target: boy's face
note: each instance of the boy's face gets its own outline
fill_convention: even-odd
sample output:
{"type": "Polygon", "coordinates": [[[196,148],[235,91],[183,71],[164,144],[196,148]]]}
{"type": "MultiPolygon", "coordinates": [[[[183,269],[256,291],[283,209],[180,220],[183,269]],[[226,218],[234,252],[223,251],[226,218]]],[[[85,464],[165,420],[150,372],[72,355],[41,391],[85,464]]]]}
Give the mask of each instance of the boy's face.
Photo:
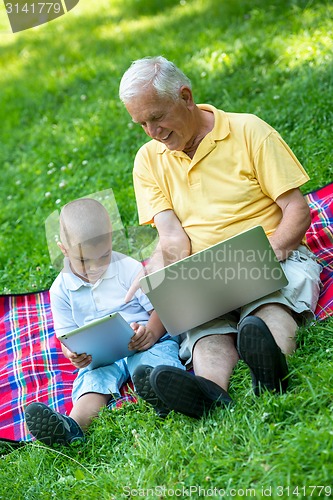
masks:
{"type": "Polygon", "coordinates": [[[89,242],[76,245],[67,249],[62,246],[63,253],[68,257],[73,273],[83,279],[83,280],[93,284],[98,281],[107,269],[111,261],[112,249],[112,243],[111,234],[98,240],[98,242],[94,243],[89,242]]]}

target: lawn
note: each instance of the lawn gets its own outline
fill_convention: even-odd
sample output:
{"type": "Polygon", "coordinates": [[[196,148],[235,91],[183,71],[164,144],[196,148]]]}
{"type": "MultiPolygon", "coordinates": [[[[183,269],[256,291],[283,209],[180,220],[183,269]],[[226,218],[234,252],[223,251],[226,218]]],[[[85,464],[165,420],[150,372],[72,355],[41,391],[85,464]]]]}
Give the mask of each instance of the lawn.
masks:
{"type": "MultiPolygon", "coordinates": [[[[58,271],[50,259],[45,231],[45,220],[69,200],[112,188],[124,227],[130,232],[138,223],[131,174],[135,152],[147,139],[142,130],[134,126],[118,98],[118,87],[121,76],[132,60],[148,55],[161,54],[172,60],[191,77],[196,102],[208,102],[227,111],[255,113],[275,127],[286,140],[312,178],[302,189],[306,192],[332,181],[333,83],[333,5],[328,0],[101,0],[97,2],[82,0],[69,14],[36,29],[9,36],[2,15],[0,29],[0,162],[2,169],[0,188],[0,293],[25,292],[49,288],[58,271]]],[[[266,394],[257,399],[252,395],[250,377],[245,365],[239,362],[229,390],[236,404],[229,411],[216,410],[199,422],[173,413],[163,422],[142,402],[114,412],[103,411],[90,430],[86,443],[80,448],[48,449],[36,444],[17,449],[1,458],[0,499],[98,499],[146,497],[164,498],[213,496],[290,498],[333,497],[333,396],[333,320],[299,329],[298,349],[289,361],[292,377],[288,393],[282,396],[266,394]]]]}

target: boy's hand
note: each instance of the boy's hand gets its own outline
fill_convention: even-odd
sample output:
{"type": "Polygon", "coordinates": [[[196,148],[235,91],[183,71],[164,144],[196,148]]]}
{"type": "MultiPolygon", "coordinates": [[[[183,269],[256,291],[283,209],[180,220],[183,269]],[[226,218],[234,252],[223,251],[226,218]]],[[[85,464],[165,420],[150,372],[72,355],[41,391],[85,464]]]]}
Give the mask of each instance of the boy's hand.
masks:
{"type": "Polygon", "coordinates": [[[87,355],[86,353],[81,354],[71,353],[71,355],[69,358],[69,359],[74,366],[79,369],[83,368],[87,366],[91,363],[92,359],[91,355],[87,355]]]}
{"type": "Polygon", "coordinates": [[[91,363],[92,359],[92,357],[91,356],[86,354],[86,353],[79,354],[71,352],[68,348],[63,345],[62,344],[62,349],[64,354],[77,369],[83,368],[87,366],[91,363]]]}
{"type": "Polygon", "coordinates": [[[130,324],[135,333],[130,342],[128,346],[130,350],[134,350],[143,351],[149,349],[161,337],[156,335],[157,334],[147,328],[147,326],[139,324],[135,322],[130,324]]]}

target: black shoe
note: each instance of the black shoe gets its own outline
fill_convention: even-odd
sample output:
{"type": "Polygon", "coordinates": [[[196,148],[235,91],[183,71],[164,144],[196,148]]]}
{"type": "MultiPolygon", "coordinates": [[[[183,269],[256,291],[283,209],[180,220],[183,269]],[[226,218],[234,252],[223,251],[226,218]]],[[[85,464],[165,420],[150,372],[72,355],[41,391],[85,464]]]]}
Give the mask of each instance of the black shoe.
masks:
{"type": "Polygon", "coordinates": [[[285,392],[288,385],[288,368],[285,356],[276,343],[270,331],[265,322],[258,317],[254,316],[248,316],[240,323],[237,341],[237,348],[241,359],[250,367],[254,393],[258,396],[263,388],[270,391],[285,392]]]}
{"type": "Polygon", "coordinates": [[[162,418],[166,417],[170,411],[157,396],[152,387],[150,381],[150,377],[153,367],[149,365],[142,365],[137,368],[134,372],[132,378],[137,394],[147,402],[153,406],[158,416],[162,418]]]}
{"type": "Polygon", "coordinates": [[[230,397],[220,386],[209,380],[199,376],[196,376],[181,369],[170,366],[157,366],[151,373],[150,380],[153,390],[163,403],[170,409],[191,417],[197,418],[201,417],[214,406],[226,406],[233,402],[230,397]]]}
{"type": "Polygon", "coordinates": [[[53,410],[44,404],[39,402],[35,402],[28,405],[25,411],[25,418],[29,431],[36,439],[49,446],[56,444],[66,445],[78,441],[84,441],[84,435],[82,430],[75,420],[70,417],[61,414],[53,410]]]}

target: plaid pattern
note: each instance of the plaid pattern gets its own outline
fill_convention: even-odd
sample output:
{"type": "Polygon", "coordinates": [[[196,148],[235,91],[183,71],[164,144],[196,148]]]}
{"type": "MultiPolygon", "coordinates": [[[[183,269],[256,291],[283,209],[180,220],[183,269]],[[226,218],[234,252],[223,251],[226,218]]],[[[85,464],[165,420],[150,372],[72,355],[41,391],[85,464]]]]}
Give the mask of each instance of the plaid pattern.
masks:
{"type": "MultiPolygon", "coordinates": [[[[73,365],[63,356],[59,342],[54,333],[49,295],[48,291],[27,294],[0,296],[0,437],[15,440],[30,440],[31,438],[25,425],[24,416],[24,408],[31,402],[37,400],[46,404],[60,413],[69,413],[72,407],[71,395],[73,382],[76,376],[73,365]]],[[[122,389],[122,398],[111,406],[115,408],[121,406],[124,401],[136,401],[126,385],[122,389]]]]}
{"type": "Polygon", "coordinates": [[[27,404],[37,399],[62,413],[71,409],[71,389],[74,377],[73,372],[73,367],[62,354],[59,343],[54,334],[49,295],[48,291],[33,294],[2,296],[0,302],[0,357],[1,361],[0,376],[0,437],[17,440],[27,439],[27,433],[24,421],[24,409],[27,404]]]}
{"type": "MultiPolygon", "coordinates": [[[[28,403],[37,400],[62,413],[69,413],[72,407],[71,396],[72,384],[75,377],[73,367],[63,355],[59,343],[54,334],[48,290],[29,294],[0,296],[0,438],[27,441],[31,439],[24,422],[24,408],[28,403]]],[[[333,314],[333,236],[332,232],[333,214],[332,209],[333,183],[305,196],[312,212],[312,223],[306,235],[309,247],[317,255],[319,262],[323,265],[322,278],[323,285],[316,313],[319,321],[333,314]]],[[[121,406],[125,401],[136,402],[135,398],[132,394],[133,385],[122,387],[122,397],[111,405],[112,409],[121,406]]]]}
{"type": "Polygon", "coordinates": [[[318,261],[323,267],[321,274],[322,288],[316,311],[316,315],[319,320],[325,319],[333,314],[333,287],[332,285],[333,271],[333,183],[332,183],[304,196],[310,207],[312,220],[311,225],[306,234],[306,240],[309,247],[316,256],[318,261]]]}

